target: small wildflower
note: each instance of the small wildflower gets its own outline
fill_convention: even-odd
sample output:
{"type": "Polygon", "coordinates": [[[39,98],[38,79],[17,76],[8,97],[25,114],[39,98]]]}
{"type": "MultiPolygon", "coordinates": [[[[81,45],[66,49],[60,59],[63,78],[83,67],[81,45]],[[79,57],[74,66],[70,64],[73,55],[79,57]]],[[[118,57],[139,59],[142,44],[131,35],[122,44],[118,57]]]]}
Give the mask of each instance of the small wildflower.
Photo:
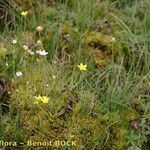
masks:
{"type": "Polygon", "coordinates": [[[39,26],[35,29],[39,32],[42,32],[43,31],[43,27],[41,26],[39,26]]]}
{"type": "Polygon", "coordinates": [[[15,75],[18,77],[20,77],[24,74],[20,71],[19,71],[15,73],[17,74],[15,75]]]}
{"type": "Polygon", "coordinates": [[[38,40],[37,43],[37,45],[42,45],[42,41],[40,40],[38,40]]]}
{"type": "Polygon", "coordinates": [[[57,79],[56,78],[56,75],[52,75],[53,80],[57,79]]]}
{"type": "Polygon", "coordinates": [[[77,65],[80,70],[82,71],[86,71],[87,69],[87,65],[83,65],[83,63],[80,63],[80,65],[77,65]]]}
{"type": "Polygon", "coordinates": [[[5,65],[6,65],[6,66],[7,68],[9,64],[8,63],[7,61],[5,65]]]}
{"type": "Polygon", "coordinates": [[[41,95],[37,96],[34,97],[36,101],[35,100],[34,104],[38,104],[40,102],[45,103],[45,104],[49,102],[49,98],[45,96],[39,96],[41,95]]]}
{"type": "Polygon", "coordinates": [[[40,101],[42,97],[40,95],[38,96],[34,96],[35,100],[40,101]]]}
{"type": "Polygon", "coordinates": [[[35,105],[40,103],[38,102],[40,101],[35,101],[34,103],[35,105]]]}
{"type": "Polygon", "coordinates": [[[48,84],[44,85],[48,88],[51,86],[48,84]]]}
{"type": "Polygon", "coordinates": [[[23,45],[23,49],[25,50],[29,50],[29,47],[27,45],[23,45]]]}
{"type": "Polygon", "coordinates": [[[22,16],[26,17],[28,13],[28,11],[22,11],[21,14],[22,16]]]}
{"type": "Polygon", "coordinates": [[[16,44],[17,42],[16,38],[15,40],[14,38],[11,42],[12,44],[16,44]]]}
{"type": "Polygon", "coordinates": [[[32,52],[34,51],[28,50],[29,55],[34,55],[36,53],[32,52]]]}
{"type": "Polygon", "coordinates": [[[36,53],[42,56],[44,56],[49,55],[47,54],[49,53],[44,50],[37,50],[36,53]]]}
{"type": "Polygon", "coordinates": [[[112,37],[111,40],[112,42],[116,42],[116,41],[115,37],[112,37]]]}
{"type": "Polygon", "coordinates": [[[45,96],[43,96],[41,100],[43,103],[48,103],[49,102],[49,98],[45,96]]]}

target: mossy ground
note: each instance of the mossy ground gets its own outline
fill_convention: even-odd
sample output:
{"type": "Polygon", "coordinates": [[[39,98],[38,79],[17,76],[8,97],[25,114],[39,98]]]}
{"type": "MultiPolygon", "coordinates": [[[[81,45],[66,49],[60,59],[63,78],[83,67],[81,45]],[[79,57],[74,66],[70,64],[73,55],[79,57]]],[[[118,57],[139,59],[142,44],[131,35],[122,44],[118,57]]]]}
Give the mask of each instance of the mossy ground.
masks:
{"type": "Polygon", "coordinates": [[[16,141],[19,145],[14,147],[6,146],[6,149],[22,149],[53,150],[53,149],[68,150],[149,150],[150,132],[150,48],[149,44],[150,26],[149,8],[150,4],[149,0],[137,1],[130,1],[106,0],[102,1],[96,0],[59,0],[55,1],[51,0],[43,1],[38,0],[34,1],[30,0],[22,1],[14,0],[6,1],[0,2],[0,25],[1,29],[0,38],[0,99],[1,103],[0,112],[0,141],[16,141]],[[42,147],[27,146],[26,142],[30,140],[42,142],[49,141],[75,141],[76,145],[46,146],[42,147]],[[37,96],[44,96],[48,99],[48,103],[45,101],[36,101],[37,96]],[[82,70],[79,66],[82,62],[86,69],[82,70]],[[26,16],[21,15],[22,10],[28,12],[26,16]]]}

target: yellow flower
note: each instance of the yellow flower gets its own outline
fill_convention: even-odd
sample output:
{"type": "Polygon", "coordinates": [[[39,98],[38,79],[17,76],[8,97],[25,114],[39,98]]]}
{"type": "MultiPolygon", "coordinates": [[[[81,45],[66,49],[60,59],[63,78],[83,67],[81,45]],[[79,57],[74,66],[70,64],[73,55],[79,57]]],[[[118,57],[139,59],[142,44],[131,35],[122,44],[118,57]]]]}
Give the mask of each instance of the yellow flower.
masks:
{"type": "Polygon", "coordinates": [[[86,71],[87,69],[87,65],[83,65],[83,63],[80,63],[80,65],[77,65],[80,70],[82,71],[86,71]]]}
{"type": "Polygon", "coordinates": [[[40,95],[38,96],[34,96],[34,98],[38,101],[40,101],[42,97],[40,95]]]}
{"type": "Polygon", "coordinates": [[[41,100],[43,103],[48,103],[49,102],[49,98],[45,96],[43,96],[41,100]]]}
{"type": "Polygon", "coordinates": [[[26,17],[28,13],[28,11],[22,11],[21,14],[22,16],[26,17]]]}
{"type": "Polygon", "coordinates": [[[56,75],[52,75],[53,80],[57,79],[56,78],[56,75]]]}
{"type": "Polygon", "coordinates": [[[37,96],[34,97],[36,101],[35,100],[34,104],[38,104],[40,102],[45,103],[45,104],[49,102],[49,98],[45,96],[39,96],[41,95],[37,96]]]}
{"type": "Polygon", "coordinates": [[[39,104],[39,101],[35,101],[34,104],[39,104]]]}

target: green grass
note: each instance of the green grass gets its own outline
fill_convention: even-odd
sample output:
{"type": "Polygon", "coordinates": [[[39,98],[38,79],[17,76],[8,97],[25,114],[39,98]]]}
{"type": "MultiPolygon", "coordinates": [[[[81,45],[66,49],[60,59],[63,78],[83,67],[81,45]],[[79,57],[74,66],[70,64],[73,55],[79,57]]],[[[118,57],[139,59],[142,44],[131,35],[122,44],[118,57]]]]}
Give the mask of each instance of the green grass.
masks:
{"type": "Polygon", "coordinates": [[[140,1],[131,1],[130,4],[126,1],[114,1],[108,0],[104,1],[94,0],[83,0],[77,1],[73,0],[59,1],[54,1],[49,6],[46,2],[41,4],[40,1],[27,0],[23,2],[12,0],[9,5],[5,5],[7,1],[0,3],[0,9],[8,12],[9,19],[5,16],[0,23],[1,28],[0,39],[0,75],[5,82],[5,91],[0,94],[0,141],[14,141],[19,144],[16,146],[6,146],[6,149],[12,149],[20,150],[33,149],[84,150],[122,150],[126,149],[131,150],[149,150],[150,131],[149,127],[150,121],[150,65],[149,28],[150,24],[149,11],[150,2],[148,0],[140,1]],[[52,141],[52,145],[48,147],[32,146],[26,145],[29,140],[41,142],[52,141]],[[75,145],[56,146],[56,141],[72,141],[76,143],[75,145]],[[49,100],[47,104],[40,101],[36,102],[35,96],[46,96],[49,100]],[[41,56],[35,53],[41,49],[49,53],[45,56],[41,56]],[[81,63],[87,66],[87,71],[82,71],[77,67],[81,63]],[[23,49],[23,45],[27,45],[34,55],[30,55],[28,51],[23,49]],[[28,11],[27,17],[21,16],[21,11],[28,11]],[[44,27],[42,32],[36,31],[38,26],[44,27]],[[19,78],[16,73],[19,71],[23,73],[19,78]],[[17,40],[17,44],[12,44],[13,39],[17,40]],[[39,39],[43,44],[36,44],[39,39]]]}

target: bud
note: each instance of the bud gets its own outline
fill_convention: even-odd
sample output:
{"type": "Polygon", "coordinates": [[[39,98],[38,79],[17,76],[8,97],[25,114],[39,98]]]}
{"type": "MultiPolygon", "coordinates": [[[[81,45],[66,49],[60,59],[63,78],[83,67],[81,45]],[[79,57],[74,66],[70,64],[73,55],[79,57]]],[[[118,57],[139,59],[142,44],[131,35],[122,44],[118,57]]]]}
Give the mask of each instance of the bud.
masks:
{"type": "Polygon", "coordinates": [[[41,26],[39,26],[35,29],[39,32],[42,32],[43,31],[43,27],[41,26]]]}

